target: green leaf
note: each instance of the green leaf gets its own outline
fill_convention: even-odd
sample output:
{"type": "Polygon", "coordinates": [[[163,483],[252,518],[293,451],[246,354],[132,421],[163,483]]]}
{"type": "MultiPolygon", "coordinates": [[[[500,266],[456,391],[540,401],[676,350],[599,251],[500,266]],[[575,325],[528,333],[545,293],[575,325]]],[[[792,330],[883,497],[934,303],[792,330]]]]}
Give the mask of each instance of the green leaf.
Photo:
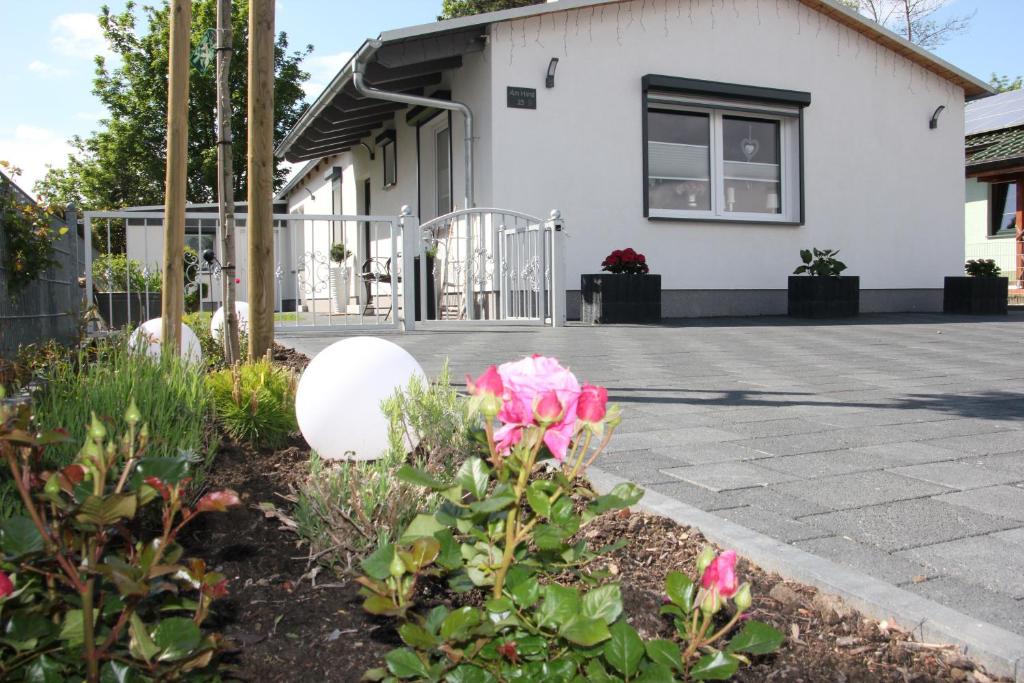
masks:
{"type": "Polygon", "coordinates": [[[202,637],[199,627],[190,618],[180,617],[173,617],[164,620],[159,623],[153,633],[153,641],[160,650],[159,661],[173,661],[191,656],[199,644],[202,637]]]}
{"type": "Polygon", "coordinates": [[[604,645],[604,653],[606,661],[619,672],[627,677],[631,677],[637,673],[639,664],[644,655],[644,644],[634,628],[623,620],[613,624],[610,628],[611,637],[604,645]]]}
{"type": "Polygon", "coordinates": [[[84,611],[80,609],[66,611],[64,622],[59,637],[62,640],[67,642],[67,646],[73,648],[82,645],[84,638],[84,611]]]}
{"type": "Polygon", "coordinates": [[[159,653],[160,649],[151,638],[145,624],[137,613],[133,612],[130,617],[129,626],[129,632],[131,637],[129,647],[132,654],[148,662],[150,661],[159,653]]]}
{"type": "Polygon", "coordinates": [[[399,554],[408,572],[414,573],[431,564],[435,561],[440,551],[440,544],[436,539],[432,537],[421,537],[412,542],[408,550],[399,551],[399,554]]]}
{"type": "Polygon", "coordinates": [[[548,494],[545,490],[544,482],[540,481],[533,481],[527,489],[526,493],[526,497],[529,504],[534,513],[542,517],[549,517],[551,513],[551,507],[548,494]]]}
{"type": "Polygon", "coordinates": [[[417,514],[400,537],[398,541],[399,544],[407,544],[418,538],[425,537],[435,537],[435,534],[445,529],[444,525],[439,522],[433,514],[422,514],[417,514]]]}
{"type": "Polygon", "coordinates": [[[510,587],[508,582],[506,582],[506,591],[511,595],[517,606],[523,609],[530,608],[536,603],[540,596],[541,590],[539,583],[535,577],[528,577],[510,587]]]}
{"type": "Polygon", "coordinates": [[[645,648],[648,658],[655,663],[680,671],[682,671],[681,651],[678,645],[673,641],[661,639],[657,639],[649,641],[645,644],[645,648]]]}
{"type": "Polygon", "coordinates": [[[393,675],[399,678],[410,678],[415,676],[428,677],[429,671],[426,666],[414,652],[406,648],[399,648],[389,652],[384,658],[388,669],[393,675]]]}
{"type": "Polygon", "coordinates": [[[439,491],[446,488],[450,485],[440,481],[422,469],[405,464],[397,470],[396,475],[398,479],[407,483],[428,488],[435,491],[439,491]]]}
{"type": "Polygon", "coordinates": [[[388,677],[389,673],[387,669],[380,667],[371,669],[364,672],[360,680],[365,681],[381,681],[388,677]]]}
{"type": "Polygon", "coordinates": [[[621,680],[610,675],[605,668],[600,659],[594,658],[588,662],[585,669],[586,673],[586,680],[590,683],[615,683],[621,680]]]}
{"type": "Polygon", "coordinates": [[[693,602],[696,591],[696,586],[690,578],[681,572],[673,571],[666,576],[665,584],[666,592],[672,603],[679,607],[686,613],[692,612],[693,607],[693,602]]]}
{"type": "Polygon", "coordinates": [[[548,551],[553,550],[559,550],[563,545],[565,539],[570,535],[562,528],[558,526],[547,524],[543,524],[536,527],[533,532],[533,540],[539,549],[548,551]]]}
{"type": "Polygon", "coordinates": [[[609,625],[616,621],[622,612],[623,608],[621,590],[619,584],[608,584],[591,590],[583,596],[581,614],[587,617],[601,620],[609,625]]]}
{"type": "Polygon", "coordinates": [[[143,680],[140,675],[125,664],[113,661],[108,661],[102,668],[100,674],[100,683],[139,683],[143,680]]]}
{"type": "Polygon", "coordinates": [[[40,552],[44,549],[44,541],[38,530],[29,518],[22,516],[13,516],[0,523],[0,546],[6,555],[14,559],[30,554],[40,552]]]}
{"type": "Polygon", "coordinates": [[[634,505],[642,499],[645,494],[644,488],[629,482],[625,482],[616,486],[607,494],[600,496],[590,503],[586,508],[588,517],[595,517],[609,511],[627,508],[634,505]]]}
{"type": "Polygon", "coordinates": [[[30,664],[25,670],[24,679],[25,683],[62,683],[66,680],[62,673],[62,666],[58,661],[46,655],[43,655],[30,664]]]}
{"type": "Polygon", "coordinates": [[[465,489],[472,493],[477,500],[482,500],[486,494],[489,478],[489,472],[485,463],[480,458],[474,457],[464,462],[457,474],[456,481],[465,489]]]}
{"type": "Polygon", "coordinates": [[[492,683],[498,680],[491,673],[481,668],[471,664],[461,664],[454,669],[447,673],[445,679],[446,683],[492,683]]]}
{"type": "Polygon", "coordinates": [[[551,507],[550,519],[553,524],[563,527],[569,527],[575,522],[578,528],[579,521],[574,512],[572,500],[567,496],[563,496],[554,502],[551,507]]]}
{"type": "Polygon", "coordinates": [[[557,584],[549,584],[543,588],[544,599],[536,614],[538,625],[542,627],[559,628],[580,612],[581,600],[578,590],[574,588],[564,587],[557,584]]]}
{"type": "Polygon", "coordinates": [[[670,668],[662,664],[655,663],[646,667],[638,678],[634,679],[635,683],[672,683],[676,680],[670,668]]]}
{"type": "Polygon", "coordinates": [[[481,622],[482,618],[480,612],[474,607],[467,606],[455,610],[450,613],[441,624],[440,633],[441,638],[445,640],[459,640],[465,638],[469,631],[481,622]]]}
{"type": "Polygon", "coordinates": [[[492,495],[480,501],[471,503],[468,507],[475,513],[490,513],[497,512],[511,506],[515,503],[514,495],[509,493],[498,495],[492,495]]]}
{"type": "Polygon", "coordinates": [[[398,630],[402,641],[411,647],[422,650],[430,650],[437,646],[438,642],[437,638],[418,625],[411,623],[405,623],[400,626],[398,630]]]}
{"type": "Polygon", "coordinates": [[[770,626],[761,622],[751,620],[746,622],[740,632],[731,639],[725,650],[730,653],[768,654],[775,651],[783,644],[785,637],[782,633],[770,626]]]}
{"type": "Polygon", "coordinates": [[[136,465],[135,472],[132,478],[133,484],[136,488],[148,477],[152,476],[170,484],[178,483],[187,476],[189,468],[189,455],[182,453],[176,456],[168,457],[148,457],[140,459],[136,465]]]}
{"type": "Polygon", "coordinates": [[[559,629],[559,634],[564,638],[577,645],[585,647],[591,647],[612,637],[606,624],[603,620],[579,615],[572,618],[559,629]]]}
{"type": "Polygon", "coordinates": [[[700,658],[690,671],[690,677],[696,680],[728,680],[738,668],[738,660],[733,656],[723,652],[718,652],[706,655],[700,658]]]}
{"type": "Polygon", "coordinates": [[[82,504],[76,516],[77,521],[98,526],[107,526],[123,519],[130,519],[135,516],[138,500],[135,493],[123,493],[104,496],[89,496],[82,504]]]}
{"type": "Polygon", "coordinates": [[[369,576],[375,579],[384,580],[390,577],[390,567],[395,555],[395,546],[392,544],[387,544],[379,547],[372,553],[361,561],[360,565],[363,571],[369,576]]]}

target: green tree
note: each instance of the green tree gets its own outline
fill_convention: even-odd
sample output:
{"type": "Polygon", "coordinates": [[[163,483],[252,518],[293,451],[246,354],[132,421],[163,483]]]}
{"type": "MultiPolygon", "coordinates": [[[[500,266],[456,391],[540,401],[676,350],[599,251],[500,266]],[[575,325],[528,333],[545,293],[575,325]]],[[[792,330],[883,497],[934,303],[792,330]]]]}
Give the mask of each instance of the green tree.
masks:
{"type": "Polygon", "coordinates": [[[1006,75],[1001,76],[993,72],[990,79],[989,84],[999,93],[1023,89],[1024,85],[1024,77],[1020,76],[1013,78],[1006,75]]]}
{"type": "Polygon", "coordinates": [[[442,13],[438,20],[449,19],[508,9],[523,7],[538,4],[542,4],[547,0],[443,0],[442,13]]]}
{"type": "MultiPolygon", "coordinates": [[[[116,14],[104,5],[97,19],[116,62],[97,55],[93,92],[108,110],[95,133],[69,140],[74,150],[65,168],[52,168],[35,186],[35,191],[52,204],[63,205],[71,201],[86,209],[112,209],[133,205],[160,205],[164,199],[169,24],[166,0],[153,7],[143,5],[138,13],[134,2],[128,2],[124,11],[116,14]],[[140,22],[148,27],[139,31],[140,22]]],[[[215,67],[204,73],[191,69],[190,82],[187,197],[190,202],[215,202],[217,184],[215,130],[216,95],[215,67]]],[[[235,0],[232,17],[234,54],[231,62],[230,85],[233,108],[232,123],[236,197],[246,197],[246,96],[247,90],[248,0],[235,0]]],[[[281,140],[306,107],[301,86],[310,76],[300,68],[302,61],[312,50],[312,46],[289,53],[287,35],[282,32],[277,36],[275,63],[275,142],[281,140]]],[[[207,30],[216,26],[216,0],[193,0],[192,43],[197,43],[207,30]]],[[[284,183],[286,170],[275,166],[275,187],[284,183]]]]}

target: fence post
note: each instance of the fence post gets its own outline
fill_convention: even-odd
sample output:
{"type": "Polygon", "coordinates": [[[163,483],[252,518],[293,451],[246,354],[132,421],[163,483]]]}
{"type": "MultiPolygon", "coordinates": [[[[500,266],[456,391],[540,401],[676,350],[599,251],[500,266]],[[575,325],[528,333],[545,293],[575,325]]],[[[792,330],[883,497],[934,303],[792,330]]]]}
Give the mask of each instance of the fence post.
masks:
{"type": "Polygon", "coordinates": [[[86,308],[92,302],[93,283],[92,260],[92,230],[91,217],[87,210],[84,214],[83,234],[84,246],[84,261],[85,267],[86,289],[84,296],[86,308]]]}
{"type": "MultiPolygon", "coordinates": [[[[402,329],[406,332],[413,331],[415,327],[415,257],[419,256],[418,244],[419,228],[419,221],[417,216],[413,216],[411,210],[408,206],[402,206],[398,224],[401,230],[402,260],[402,308],[402,329]]],[[[426,264],[421,261],[420,266],[421,273],[426,264]]],[[[393,282],[392,286],[393,296],[396,289],[393,282]]],[[[394,308],[396,316],[398,307],[396,302],[394,308]]],[[[422,295],[427,295],[423,290],[422,295]]]]}
{"type": "Polygon", "coordinates": [[[560,327],[565,325],[565,297],[566,299],[564,256],[564,222],[558,209],[550,211],[549,223],[551,231],[551,261],[550,265],[551,273],[551,327],[560,327]]]}
{"type": "MultiPolygon", "coordinates": [[[[77,209],[74,203],[69,202],[65,208],[65,226],[67,229],[67,240],[74,252],[75,273],[72,280],[74,288],[79,286],[79,276],[84,274],[81,269],[81,262],[79,259],[79,242],[77,230],[77,209]]],[[[79,307],[79,311],[83,310],[87,300],[83,294],[80,302],[84,305],[79,307]]],[[[72,300],[76,297],[72,296],[72,300]]]]}

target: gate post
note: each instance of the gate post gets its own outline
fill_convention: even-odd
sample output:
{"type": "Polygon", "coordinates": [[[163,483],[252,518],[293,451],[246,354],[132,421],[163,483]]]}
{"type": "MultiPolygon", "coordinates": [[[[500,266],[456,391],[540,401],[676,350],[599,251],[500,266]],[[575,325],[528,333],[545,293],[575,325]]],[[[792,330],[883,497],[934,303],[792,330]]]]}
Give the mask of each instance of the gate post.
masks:
{"type": "MultiPolygon", "coordinates": [[[[83,238],[84,244],[83,248],[84,252],[85,274],[86,284],[84,305],[86,309],[92,303],[93,289],[92,256],[92,221],[89,212],[84,212],[83,238]]],[[[77,238],[76,240],[76,250],[77,248],[77,238]]]]}
{"type": "Polygon", "coordinates": [[[550,213],[548,223],[551,236],[551,292],[551,327],[560,327],[565,325],[566,316],[565,311],[566,299],[564,253],[564,222],[558,209],[554,209],[550,213]]]}
{"type": "MultiPolygon", "coordinates": [[[[408,206],[403,205],[397,226],[401,229],[402,261],[402,284],[401,288],[402,304],[402,330],[406,332],[414,330],[416,313],[415,308],[415,257],[420,256],[418,247],[421,242],[419,238],[419,222],[418,217],[412,215],[411,210],[408,206]]],[[[396,283],[392,283],[392,293],[396,293],[396,283]]],[[[394,307],[395,314],[397,318],[398,307],[396,302],[394,307]]],[[[421,274],[425,267],[426,263],[421,263],[421,274]]],[[[421,293],[425,298],[426,294],[425,288],[421,293]]]]}

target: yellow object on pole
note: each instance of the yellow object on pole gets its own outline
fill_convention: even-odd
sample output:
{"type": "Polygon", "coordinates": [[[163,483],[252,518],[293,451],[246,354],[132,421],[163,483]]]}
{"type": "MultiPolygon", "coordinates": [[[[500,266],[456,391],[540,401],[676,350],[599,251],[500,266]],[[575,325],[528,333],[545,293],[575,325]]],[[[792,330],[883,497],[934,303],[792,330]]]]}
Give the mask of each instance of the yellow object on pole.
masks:
{"type": "Polygon", "coordinates": [[[168,83],[167,159],[166,166],[162,303],[162,337],[165,346],[176,353],[181,344],[181,327],[184,308],[184,255],[188,122],[191,12],[191,0],[172,0],[170,8],[170,32],[168,83]]]}
{"type": "Polygon", "coordinates": [[[248,148],[247,169],[248,191],[248,262],[249,340],[249,356],[251,360],[259,360],[271,349],[273,341],[274,288],[273,239],[273,151],[274,47],[274,0],[251,0],[249,4],[248,107],[248,148]]]}

